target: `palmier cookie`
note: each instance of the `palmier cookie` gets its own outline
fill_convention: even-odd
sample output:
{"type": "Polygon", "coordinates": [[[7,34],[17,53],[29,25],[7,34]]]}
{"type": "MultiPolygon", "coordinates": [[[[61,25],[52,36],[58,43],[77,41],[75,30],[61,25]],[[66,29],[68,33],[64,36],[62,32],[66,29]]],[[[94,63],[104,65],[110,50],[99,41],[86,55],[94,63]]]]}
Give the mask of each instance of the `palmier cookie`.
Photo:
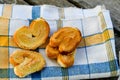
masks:
{"type": "Polygon", "coordinates": [[[14,54],[11,54],[10,58],[10,62],[14,67],[14,72],[17,76],[22,77],[28,76],[27,75],[35,72],[38,71],[42,70],[45,66],[46,63],[45,60],[41,54],[42,53],[35,52],[35,51],[21,50],[17,50],[12,53],[14,54]]]}
{"type": "Polygon", "coordinates": [[[70,53],[75,50],[76,46],[77,47],[81,40],[82,39],[80,31],[76,28],[70,27],[64,27],[60,29],[51,36],[49,44],[51,47],[57,47],[60,52],[63,53],[70,53]]]}
{"type": "Polygon", "coordinates": [[[69,67],[73,65],[74,63],[74,59],[75,51],[82,38],[81,35],[80,31],[76,28],[68,27],[63,27],[65,28],[61,28],[61,29],[54,33],[50,39],[49,43],[46,48],[46,54],[49,58],[56,59],[57,59],[58,64],[62,65],[60,66],[67,68],[65,67],[69,67]]]}
{"type": "Polygon", "coordinates": [[[75,53],[75,49],[73,52],[69,53],[60,53],[58,49],[59,48],[56,48],[52,47],[48,44],[46,48],[46,54],[49,58],[53,59],[57,59],[58,64],[62,67],[66,68],[72,66],[74,63],[75,53]]]}
{"type": "Polygon", "coordinates": [[[75,49],[74,51],[66,55],[60,54],[58,55],[57,60],[58,64],[65,68],[72,66],[74,64],[75,54],[75,49]]]}
{"type": "Polygon", "coordinates": [[[15,33],[13,37],[14,41],[19,47],[24,49],[33,50],[42,45],[45,43],[49,35],[50,29],[49,25],[48,24],[45,20],[46,19],[40,18],[39,19],[33,20],[30,25],[29,27],[25,26],[22,27],[18,29],[15,33]]]}

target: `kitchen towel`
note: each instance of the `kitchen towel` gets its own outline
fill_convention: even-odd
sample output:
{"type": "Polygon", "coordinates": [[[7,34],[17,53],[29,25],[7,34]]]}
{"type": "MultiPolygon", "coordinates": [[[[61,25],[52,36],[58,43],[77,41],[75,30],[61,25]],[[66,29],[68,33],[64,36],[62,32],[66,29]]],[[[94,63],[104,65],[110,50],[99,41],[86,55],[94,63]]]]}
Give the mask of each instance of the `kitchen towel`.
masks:
{"type": "Polygon", "coordinates": [[[107,77],[118,76],[119,70],[115,49],[115,41],[112,22],[111,21],[109,10],[107,10],[102,6],[98,6],[92,9],[84,9],[72,7],[61,8],[59,7],[48,5],[31,6],[25,5],[19,5],[1,4],[0,7],[0,58],[0,79],[21,80],[68,80],[85,79],[102,78],[107,77]],[[75,61],[73,66],[69,68],[62,68],[58,65],[56,61],[48,58],[47,56],[46,58],[45,48],[39,48],[35,51],[41,52],[44,57],[46,61],[46,67],[41,71],[36,72],[27,76],[24,78],[19,78],[14,74],[13,67],[9,62],[9,58],[10,56],[15,50],[20,49],[14,42],[13,39],[14,32],[19,28],[25,25],[25,26],[29,26],[30,22],[35,19],[39,18],[42,17],[46,19],[50,26],[50,36],[56,31],[60,28],[63,27],[67,26],[76,27],[81,31],[82,35],[82,40],[78,47],[77,48],[75,57],[75,61]]]}

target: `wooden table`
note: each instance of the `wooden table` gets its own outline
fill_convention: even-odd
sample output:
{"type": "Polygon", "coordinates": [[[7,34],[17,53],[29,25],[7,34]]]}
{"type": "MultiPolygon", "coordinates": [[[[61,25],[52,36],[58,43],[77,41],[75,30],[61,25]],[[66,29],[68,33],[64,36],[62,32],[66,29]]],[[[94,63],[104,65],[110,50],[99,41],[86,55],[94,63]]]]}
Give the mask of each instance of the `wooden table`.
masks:
{"type": "MultiPolygon", "coordinates": [[[[97,5],[105,5],[108,10],[110,10],[111,18],[112,16],[112,20],[114,27],[115,37],[115,41],[116,47],[115,45],[116,49],[117,56],[118,58],[118,53],[120,49],[120,0],[0,0],[1,5],[2,4],[6,4],[4,3],[9,4],[15,4],[30,5],[39,5],[46,4],[55,5],[61,7],[68,7],[75,6],[81,8],[92,8],[96,6],[97,5]]],[[[97,79],[93,79],[96,80],[117,80],[118,77],[113,77],[115,78],[111,78],[97,79]]]]}

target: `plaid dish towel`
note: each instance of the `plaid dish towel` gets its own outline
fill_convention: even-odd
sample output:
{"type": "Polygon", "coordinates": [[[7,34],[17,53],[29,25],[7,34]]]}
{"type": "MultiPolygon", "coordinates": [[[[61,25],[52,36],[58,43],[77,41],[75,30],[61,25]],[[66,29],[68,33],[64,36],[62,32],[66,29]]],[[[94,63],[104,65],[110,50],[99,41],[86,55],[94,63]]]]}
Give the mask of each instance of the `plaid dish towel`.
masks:
{"type": "Polygon", "coordinates": [[[119,71],[116,54],[115,49],[115,42],[114,44],[115,38],[114,40],[113,26],[110,17],[109,11],[104,8],[101,6],[97,6],[96,8],[90,9],[82,9],[73,7],[65,8],[61,8],[53,6],[47,5],[36,6],[16,5],[1,4],[0,7],[0,18],[0,79],[3,79],[18,80],[66,80],[87,79],[108,77],[117,76],[119,71]],[[13,68],[10,64],[9,61],[9,56],[16,50],[21,48],[17,47],[13,40],[13,35],[15,31],[19,28],[24,25],[29,26],[30,22],[34,19],[38,18],[42,17],[46,19],[50,26],[50,36],[57,30],[63,26],[70,26],[77,27],[81,31],[83,39],[82,40],[79,46],[76,51],[75,60],[74,65],[71,67],[66,69],[62,68],[57,64],[55,60],[50,59],[46,57],[45,50],[46,49],[42,48],[37,49],[38,52],[42,53],[46,61],[46,67],[41,71],[32,74],[27,76],[26,77],[21,79],[17,77],[14,73],[13,68]]]}

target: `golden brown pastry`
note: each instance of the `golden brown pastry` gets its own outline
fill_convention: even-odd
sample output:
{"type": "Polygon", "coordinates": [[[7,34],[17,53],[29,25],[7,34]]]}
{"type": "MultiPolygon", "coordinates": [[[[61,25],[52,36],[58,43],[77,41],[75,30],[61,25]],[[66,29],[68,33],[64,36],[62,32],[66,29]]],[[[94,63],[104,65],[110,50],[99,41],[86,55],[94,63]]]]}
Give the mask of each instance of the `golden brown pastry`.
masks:
{"type": "Polygon", "coordinates": [[[80,31],[76,28],[70,27],[64,27],[60,29],[56,32],[50,37],[50,40],[46,48],[46,54],[49,58],[56,59],[57,59],[57,61],[61,66],[67,68],[65,67],[69,67],[73,65],[74,61],[74,59],[75,51],[81,40],[82,39],[80,31]]]}
{"type": "Polygon", "coordinates": [[[40,19],[33,20],[31,23],[29,27],[24,26],[17,30],[14,35],[13,38],[15,43],[21,48],[26,49],[33,50],[42,45],[45,43],[48,37],[50,30],[48,23],[42,18],[38,18],[40,19]]]}
{"type": "Polygon", "coordinates": [[[39,71],[45,67],[45,60],[41,54],[37,52],[25,50],[15,50],[17,51],[13,52],[13,54],[11,54],[10,58],[10,62],[14,67],[14,71],[16,75],[20,77],[24,77],[28,75],[29,74],[33,73],[37,71],[39,71]]]}
{"type": "Polygon", "coordinates": [[[38,47],[41,48],[46,48],[46,46],[47,46],[49,42],[49,38],[48,38],[45,43],[38,47]]]}
{"type": "Polygon", "coordinates": [[[81,40],[81,35],[80,31],[76,28],[68,27],[64,27],[60,29],[51,36],[50,40],[49,45],[53,47],[58,47],[60,52],[72,52],[74,49],[75,51],[75,49],[80,42],[81,40]]]}
{"type": "Polygon", "coordinates": [[[53,48],[55,47],[52,47],[48,44],[46,48],[46,54],[49,58],[56,59],[60,53],[57,47],[53,48]]]}
{"type": "Polygon", "coordinates": [[[75,51],[72,52],[66,55],[60,54],[58,55],[57,59],[58,65],[59,63],[62,67],[66,68],[72,66],[74,64],[75,52],[75,51]]]}

